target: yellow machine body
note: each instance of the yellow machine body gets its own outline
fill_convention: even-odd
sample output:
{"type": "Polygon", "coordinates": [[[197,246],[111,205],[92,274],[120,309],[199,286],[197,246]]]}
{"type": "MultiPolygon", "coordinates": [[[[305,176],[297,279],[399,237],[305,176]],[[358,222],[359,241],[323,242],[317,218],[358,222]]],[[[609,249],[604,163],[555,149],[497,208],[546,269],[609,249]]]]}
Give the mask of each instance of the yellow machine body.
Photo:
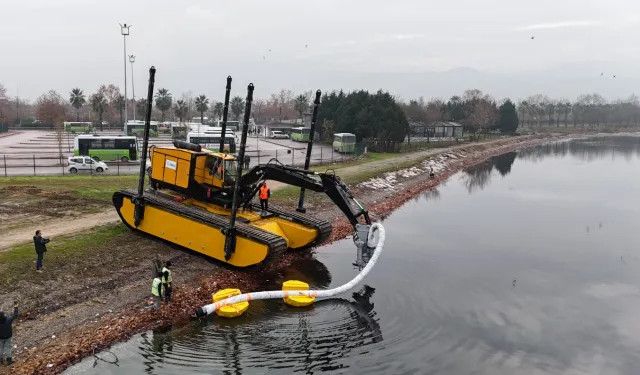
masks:
{"type": "Polygon", "coordinates": [[[205,191],[219,191],[232,192],[236,172],[235,157],[224,153],[217,153],[206,150],[198,151],[179,148],[161,148],[153,147],[151,155],[152,170],[150,177],[152,182],[158,186],[158,190],[147,190],[144,194],[144,216],[136,227],[134,217],[136,191],[124,190],[114,193],[113,202],[123,222],[130,228],[180,246],[239,268],[260,264],[277,257],[287,249],[299,249],[315,245],[327,238],[331,231],[331,224],[301,213],[285,211],[276,207],[270,207],[269,215],[263,215],[256,211],[238,209],[236,225],[236,244],[234,252],[227,261],[224,253],[225,235],[221,230],[227,227],[231,213],[230,204],[216,204],[216,200],[208,200],[205,191]]]}

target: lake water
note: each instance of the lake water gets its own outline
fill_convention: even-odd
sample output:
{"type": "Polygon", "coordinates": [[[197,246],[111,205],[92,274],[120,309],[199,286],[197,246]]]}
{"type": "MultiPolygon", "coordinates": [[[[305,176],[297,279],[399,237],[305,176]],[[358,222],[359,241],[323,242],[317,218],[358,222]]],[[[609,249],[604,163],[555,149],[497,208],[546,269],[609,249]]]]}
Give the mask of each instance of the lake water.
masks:
{"type": "MultiPolygon", "coordinates": [[[[70,374],[259,374],[320,373],[379,374],[640,374],[640,153],[640,137],[615,137],[557,143],[502,155],[451,178],[447,184],[406,204],[386,219],[387,242],[380,259],[359,290],[300,311],[277,301],[253,301],[247,315],[234,320],[215,319],[166,332],[149,332],[111,349],[119,360],[119,367],[89,358],[66,372],[70,374]]],[[[357,258],[352,240],[343,240],[297,263],[276,278],[305,280],[316,287],[326,288],[343,284],[357,273],[351,264],[357,258]]],[[[111,353],[102,353],[101,358],[112,360],[111,353]]]]}

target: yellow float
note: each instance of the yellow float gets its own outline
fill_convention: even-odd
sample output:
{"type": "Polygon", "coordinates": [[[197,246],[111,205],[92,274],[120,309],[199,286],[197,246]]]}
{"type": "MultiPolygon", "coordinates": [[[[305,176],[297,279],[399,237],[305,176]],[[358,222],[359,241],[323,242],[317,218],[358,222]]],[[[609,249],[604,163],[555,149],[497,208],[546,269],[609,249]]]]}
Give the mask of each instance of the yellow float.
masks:
{"type": "MultiPolygon", "coordinates": [[[[222,317],[231,318],[237,317],[243,314],[247,310],[249,306],[249,302],[245,301],[246,302],[240,302],[228,305],[224,305],[219,308],[216,312],[217,315],[222,317]]],[[[242,292],[238,289],[229,288],[220,290],[213,295],[213,302],[215,303],[234,296],[242,294],[240,293],[242,292]]]]}
{"type": "Polygon", "coordinates": [[[299,307],[308,306],[314,302],[316,298],[311,296],[287,296],[286,293],[287,291],[298,290],[309,290],[309,286],[307,283],[295,280],[290,280],[283,283],[282,291],[286,292],[285,293],[285,297],[283,299],[285,303],[291,306],[299,307]]]}

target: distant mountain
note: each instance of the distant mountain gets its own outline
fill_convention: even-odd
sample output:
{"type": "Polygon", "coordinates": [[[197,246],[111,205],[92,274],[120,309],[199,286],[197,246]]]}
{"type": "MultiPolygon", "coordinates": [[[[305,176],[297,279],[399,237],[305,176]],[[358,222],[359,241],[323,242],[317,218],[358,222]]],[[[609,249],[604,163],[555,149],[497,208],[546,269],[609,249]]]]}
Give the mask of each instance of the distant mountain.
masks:
{"type": "Polygon", "coordinates": [[[205,93],[216,100],[223,100],[225,77],[230,74],[233,78],[233,95],[246,96],[246,86],[250,81],[256,85],[256,98],[266,98],[284,88],[290,89],[297,93],[309,90],[320,89],[324,92],[336,89],[350,90],[363,89],[371,91],[382,89],[406,100],[423,96],[427,99],[434,97],[447,99],[454,95],[460,95],[467,89],[477,88],[499,99],[508,97],[516,101],[530,95],[545,94],[555,98],[565,97],[573,101],[580,94],[597,92],[611,101],[619,97],[625,98],[636,91],[640,96],[640,77],[631,75],[634,71],[629,64],[616,64],[597,62],[588,62],[556,65],[534,71],[481,71],[467,67],[459,67],[444,71],[367,72],[365,67],[352,66],[347,69],[340,69],[312,61],[294,62],[289,61],[260,64],[253,62],[227,63],[212,70],[207,61],[193,61],[188,72],[210,72],[197,80],[174,72],[179,68],[169,67],[163,78],[163,87],[171,87],[175,94],[188,90],[205,93]],[[600,70],[605,65],[609,71],[600,70]]]}

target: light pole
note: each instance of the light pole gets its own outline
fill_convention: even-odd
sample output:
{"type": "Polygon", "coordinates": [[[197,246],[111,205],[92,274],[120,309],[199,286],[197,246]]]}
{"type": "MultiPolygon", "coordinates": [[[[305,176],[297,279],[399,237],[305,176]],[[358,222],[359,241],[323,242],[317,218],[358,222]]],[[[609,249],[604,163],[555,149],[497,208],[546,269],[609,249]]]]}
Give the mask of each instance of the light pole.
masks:
{"type": "Polygon", "coordinates": [[[121,28],[121,34],[123,35],[124,41],[124,76],[125,80],[124,85],[125,112],[124,121],[123,127],[125,127],[127,122],[127,114],[128,110],[127,101],[127,93],[126,70],[126,64],[127,60],[126,47],[126,38],[129,34],[129,28],[132,26],[125,23],[124,25],[120,24],[121,28]]]}
{"type": "Polygon", "coordinates": [[[135,96],[134,79],[133,68],[133,64],[135,61],[135,57],[134,55],[130,55],[129,57],[129,61],[131,64],[131,74],[132,90],[132,94],[134,105],[133,111],[134,117],[134,122],[136,119],[136,107],[135,96]]]}

